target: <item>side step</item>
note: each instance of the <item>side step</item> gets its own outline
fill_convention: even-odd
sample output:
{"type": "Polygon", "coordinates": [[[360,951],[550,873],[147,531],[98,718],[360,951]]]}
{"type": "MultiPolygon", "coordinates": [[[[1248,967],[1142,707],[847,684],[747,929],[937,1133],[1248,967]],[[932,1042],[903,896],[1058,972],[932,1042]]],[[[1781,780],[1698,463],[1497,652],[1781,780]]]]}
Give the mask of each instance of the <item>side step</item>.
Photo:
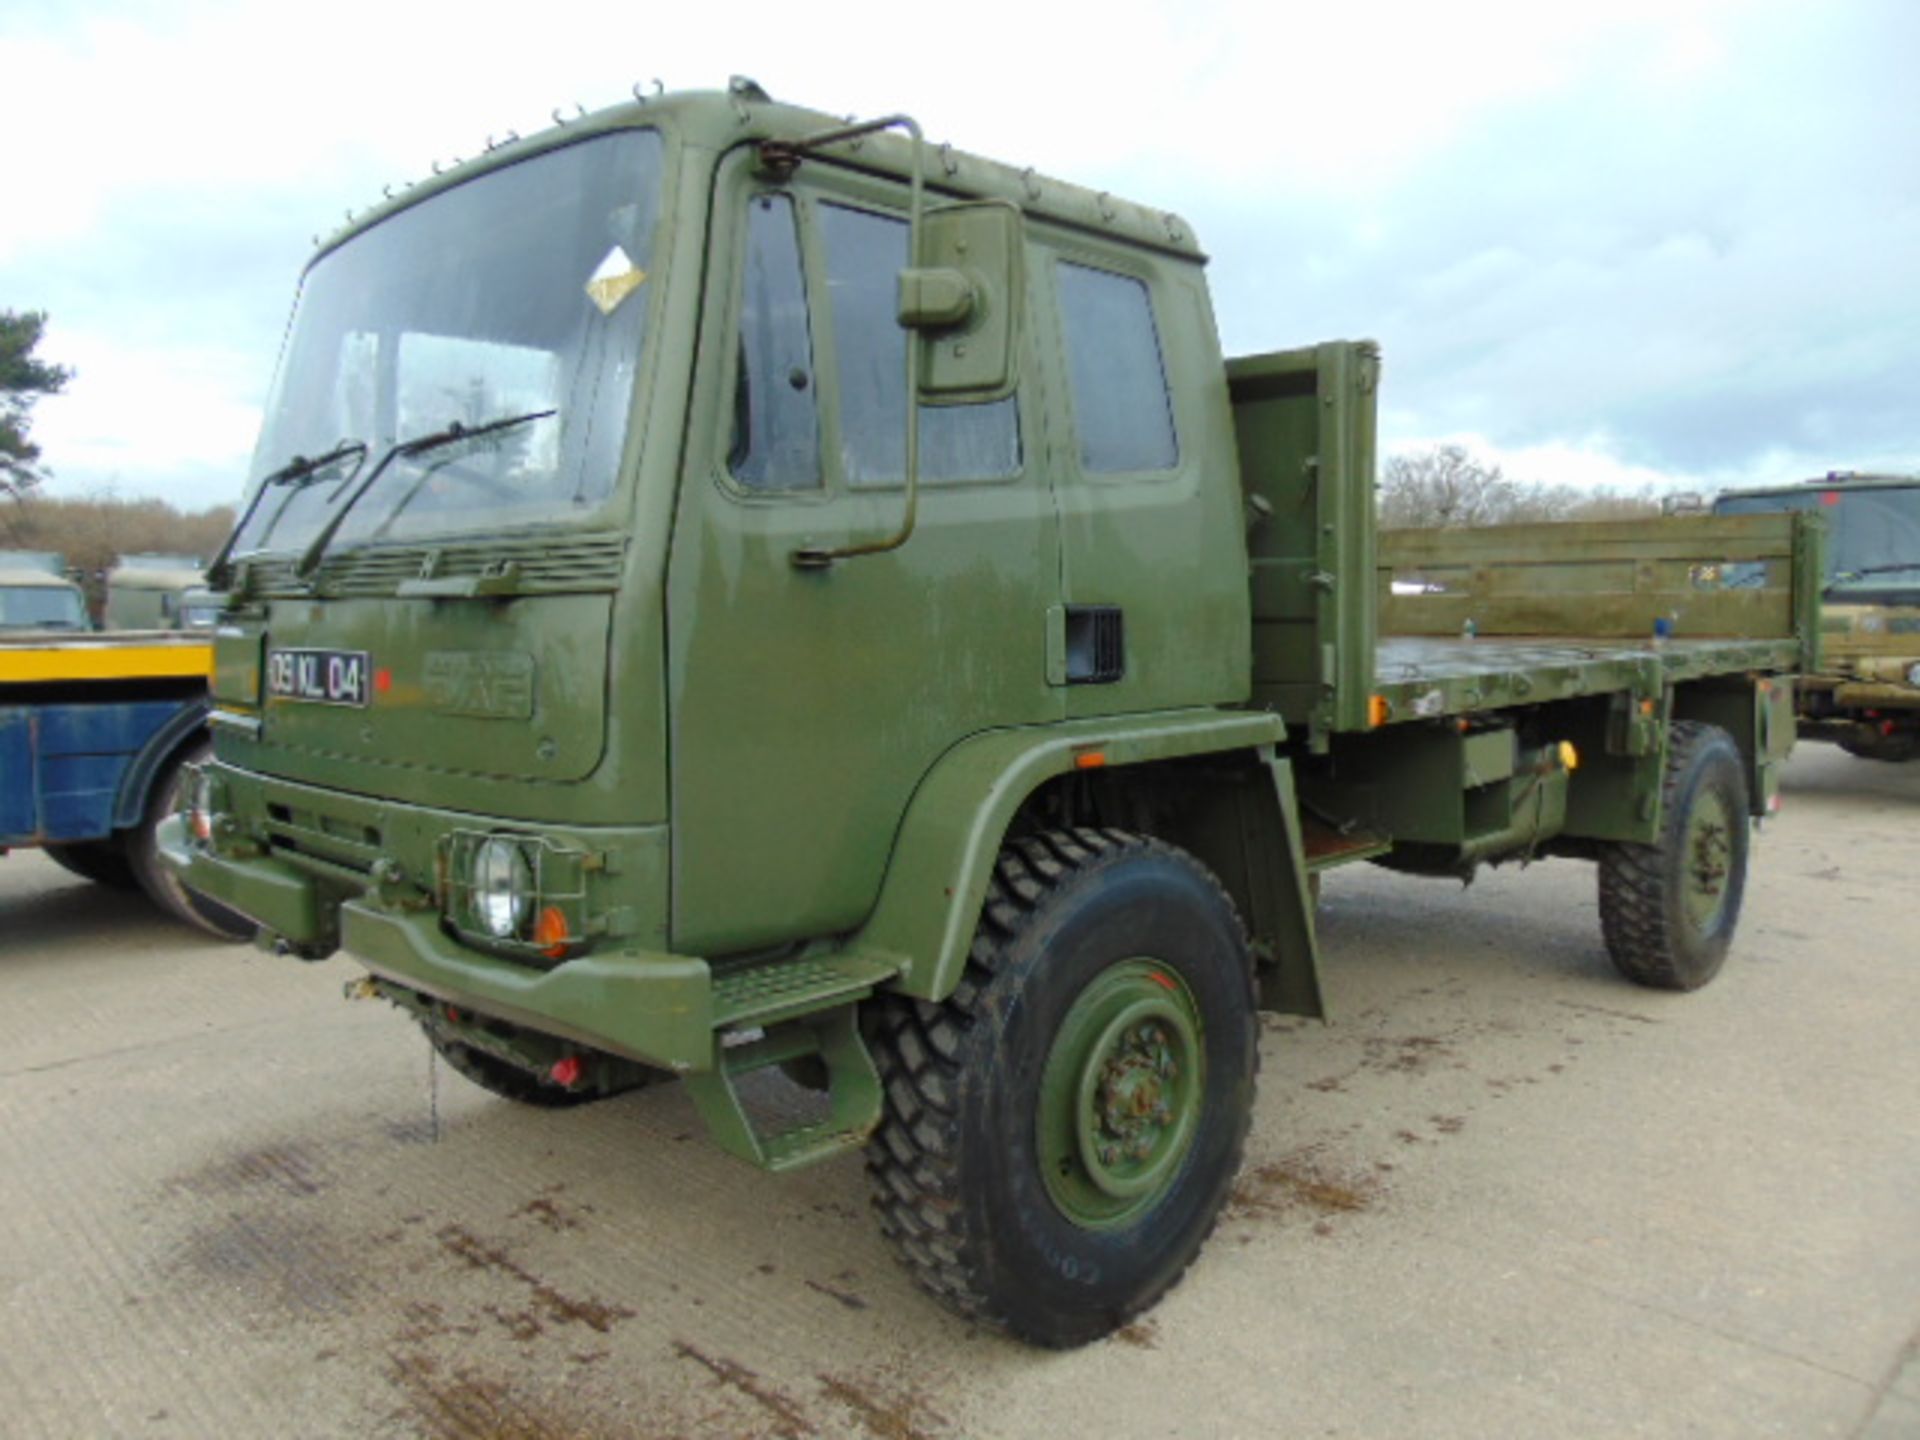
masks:
{"type": "Polygon", "coordinates": [[[882,1091],[878,1073],[857,1028],[857,1003],[898,972],[889,965],[846,957],[789,959],[722,972],[714,975],[716,1062],[713,1070],[684,1077],[687,1088],[713,1139],[725,1150],[775,1173],[797,1168],[863,1145],[881,1116],[882,1091]],[[826,1117],[766,1132],[754,1123],[737,1084],[744,1077],[778,1064],[815,1059],[826,1069],[826,1117]]]}

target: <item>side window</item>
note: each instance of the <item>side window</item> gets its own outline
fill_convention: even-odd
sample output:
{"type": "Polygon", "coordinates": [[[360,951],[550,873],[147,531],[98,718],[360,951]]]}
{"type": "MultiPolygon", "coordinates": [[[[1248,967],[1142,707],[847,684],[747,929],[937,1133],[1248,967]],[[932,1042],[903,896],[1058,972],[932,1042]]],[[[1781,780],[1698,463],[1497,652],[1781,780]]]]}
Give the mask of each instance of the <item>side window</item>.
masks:
{"type": "Polygon", "coordinates": [[[819,488],[822,482],[811,334],[793,204],[788,195],[756,195],[749,204],[738,342],[733,438],[728,463],[731,474],[742,486],[763,492],[819,488]]]}
{"type": "MultiPolygon", "coordinates": [[[[849,483],[858,486],[901,482],[904,476],[906,405],[904,369],[908,334],[897,321],[897,276],[908,263],[908,227],[905,221],[829,203],[821,208],[839,389],[843,460],[849,483]]],[[[1021,460],[1015,396],[989,404],[920,407],[920,476],[927,481],[1002,478],[1019,473],[1021,460]]]]}
{"type": "Polygon", "coordinates": [[[1173,468],[1179,459],[1170,398],[1147,287],[1138,279],[1061,260],[1056,271],[1082,468],[1089,473],[1163,471],[1173,468]]]}

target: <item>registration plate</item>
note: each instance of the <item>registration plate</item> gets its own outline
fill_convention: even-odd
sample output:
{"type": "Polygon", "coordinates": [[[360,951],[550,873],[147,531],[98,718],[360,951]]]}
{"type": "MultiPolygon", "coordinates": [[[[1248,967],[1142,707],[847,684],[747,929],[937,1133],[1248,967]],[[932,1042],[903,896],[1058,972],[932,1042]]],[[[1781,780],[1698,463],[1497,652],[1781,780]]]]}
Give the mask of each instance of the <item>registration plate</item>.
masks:
{"type": "Polygon", "coordinates": [[[369,659],[367,652],[358,652],[312,649],[283,649],[269,652],[267,667],[267,690],[271,696],[334,705],[365,706],[367,702],[369,659]]]}

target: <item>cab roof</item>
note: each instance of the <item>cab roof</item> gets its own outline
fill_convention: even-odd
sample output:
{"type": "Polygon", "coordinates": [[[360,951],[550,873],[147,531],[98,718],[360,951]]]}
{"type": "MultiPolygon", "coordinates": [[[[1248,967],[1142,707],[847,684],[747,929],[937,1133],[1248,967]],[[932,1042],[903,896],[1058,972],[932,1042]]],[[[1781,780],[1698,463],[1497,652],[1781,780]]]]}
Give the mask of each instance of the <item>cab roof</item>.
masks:
{"type": "MultiPolygon", "coordinates": [[[[567,120],[555,112],[555,125],[534,135],[492,143],[482,156],[453,166],[404,189],[348,223],[320,245],[315,260],[401,209],[474,177],[589,136],[621,129],[655,127],[697,149],[717,153],[737,146],[770,143],[789,145],[860,122],[845,117],[773,101],[756,83],[736,76],[726,91],[687,91],[645,96],[636,87],[634,100],[567,120]]],[[[1200,261],[1205,258],[1188,225],[1179,216],[966,152],[930,140],[922,146],[921,173],[930,197],[1003,200],[1034,216],[1200,261]]],[[[902,179],[910,175],[912,144],[903,132],[891,131],[824,145],[816,153],[857,169],[902,179]]]]}
{"type": "Polygon", "coordinates": [[[172,587],[198,583],[202,577],[202,564],[198,556],[183,554],[135,553],[120,556],[108,575],[109,583],[172,587]]]}
{"type": "Polygon", "coordinates": [[[74,588],[65,573],[64,557],[56,552],[20,550],[0,550],[0,584],[17,587],[74,588]]]}

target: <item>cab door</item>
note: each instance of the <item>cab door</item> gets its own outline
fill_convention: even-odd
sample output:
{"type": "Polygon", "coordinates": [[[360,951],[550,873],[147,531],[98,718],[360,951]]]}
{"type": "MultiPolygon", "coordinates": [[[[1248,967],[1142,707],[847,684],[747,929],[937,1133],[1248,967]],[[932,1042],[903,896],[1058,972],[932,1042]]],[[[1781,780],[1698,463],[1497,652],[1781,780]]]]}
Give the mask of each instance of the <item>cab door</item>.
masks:
{"type": "Polygon", "coordinates": [[[1053,473],[1062,534],[1069,716],[1076,718],[1245,701],[1250,683],[1246,550],[1227,394],[1203,276],[1196,260],[1037,224],[1030,252],[1037,322],[1031,332],[1052,384],[1063,434],[1053,473]]]}
{"type": "Polygon", "coordinates": [[[1042,472],[1035,381],[997,403],[922,408],[919,522],[903,547],[805,569],[794,554],[892,535],[904,514],[905,334],[896,321],[897,273],[909,263],[904,188],[810,159],[782,184],[757,175],[745,150],[722,164],[716,184],[702,333],[667,583],[673,846],[673,947],[714,956],[855,927],[874,905],[900,818],[923,775],[956,742],[988,728],[1046,722],[1063,714],[1061,691],[1047,682],[1047,625],[1059,598],[1059,538],[1054,506],[1042,472]]]}

